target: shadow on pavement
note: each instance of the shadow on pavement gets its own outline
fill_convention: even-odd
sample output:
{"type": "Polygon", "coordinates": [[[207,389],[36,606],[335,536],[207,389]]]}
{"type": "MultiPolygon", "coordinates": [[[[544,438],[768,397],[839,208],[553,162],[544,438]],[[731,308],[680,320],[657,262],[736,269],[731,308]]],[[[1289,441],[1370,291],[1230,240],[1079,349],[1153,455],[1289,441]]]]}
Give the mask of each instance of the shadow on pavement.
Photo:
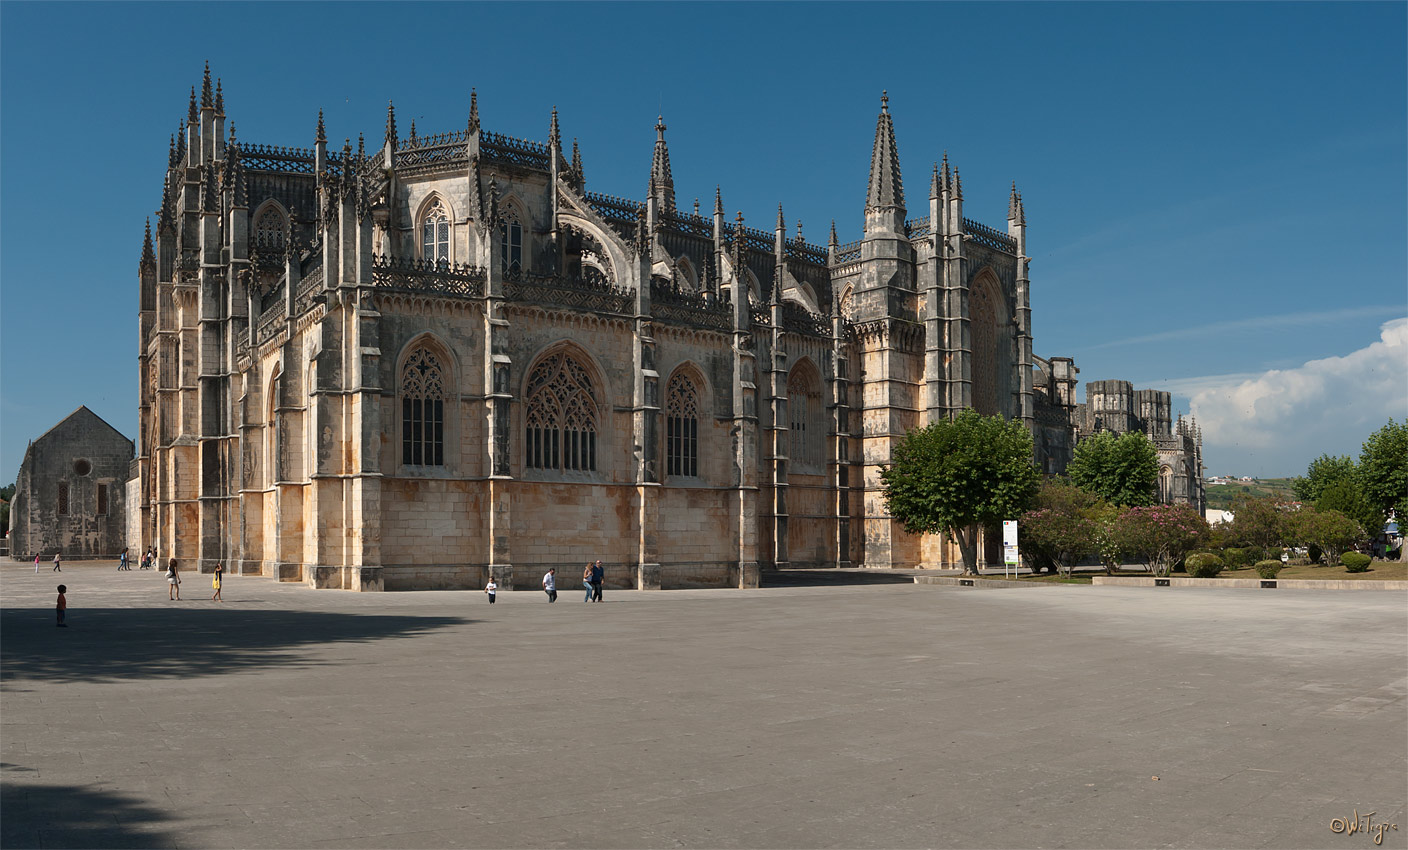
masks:
{"type": "Polygon", "coordinates": [[[8,687],[17,680],[38,679],[61,682],[104,681],[210,675],[262,667],[319,664],[298,651],[302,646],[362,642],[415,636],[440,628],[473,622],[464,618],[450,617],[226,609],[221,611],[143,608],[71,610],[68,629],[55,629],[52,611],[45,609],[10,609],[0,619],[0,646],[4,647],[0,679],[8,687]]]}
{"type": "Polygon", "coordinates": [[[16,765],[4,764],[4,782],[0,786],[0,810],[5,814],[0,829],[0,846],[7,848],[147,848],[176,846],[176,837],[159,826],[168,819],[162,811],[134,798],[113,792],[77,786],[43,785],[11,782],[15,775],[29,770],[16,765]]]}
{"type": "Polygon", "coordinates": [[[914,584],[914,578],[906,573],[895,574],[886,572],[833,569],[793,569],[762,572],[760,578],[760,588],[778,587],[845,586],[892,584],[914,584]]]}

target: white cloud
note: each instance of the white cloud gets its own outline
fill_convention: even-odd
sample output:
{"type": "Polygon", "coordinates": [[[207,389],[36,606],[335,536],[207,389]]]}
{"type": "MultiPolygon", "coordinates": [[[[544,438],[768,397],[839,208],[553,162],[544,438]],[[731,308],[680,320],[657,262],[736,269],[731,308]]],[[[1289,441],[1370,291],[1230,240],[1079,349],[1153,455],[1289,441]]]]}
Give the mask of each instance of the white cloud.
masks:
{"type": "Polygon", "coordinates": [[[1241,375],[1181,380],[1192,391],[1191,410],[1203,430],[1209,467],[1258,468],[1258,474],[1297,474],[1310,459],[1326,452],[1356,454],[1364,438],[1391,418],[1408,418],[1408,317],[1382,324],[1378,341],[1344,356],[1313,360],[1293,369],[1271,370],[1251,378],[1241,375]]]}

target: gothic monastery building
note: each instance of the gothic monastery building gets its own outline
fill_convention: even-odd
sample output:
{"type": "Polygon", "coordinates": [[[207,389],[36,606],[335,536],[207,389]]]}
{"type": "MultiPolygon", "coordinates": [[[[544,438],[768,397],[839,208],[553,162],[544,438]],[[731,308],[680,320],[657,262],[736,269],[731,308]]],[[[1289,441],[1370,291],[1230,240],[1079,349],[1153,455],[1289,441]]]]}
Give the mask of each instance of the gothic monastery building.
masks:
{"type": "Polygon", "coordinates": [[[1042,469],[1061,472],[1081,432],[1113,425],[1116,405],[1127,404],[1119,429],[1142,428],[1167,443],[1168,489],[1200,496],[1199,440],[1191,426],[1170,427],[1168,393],[1102,393],[1098,412],[1076,402],[1075,364],[1033,356],[1024,209],[1014,185],[1005,230],[964,218],[962,180],[946,158],[931,171],[926,197],[906,200],[888,98],[881,98],[859,241],[812,245],[779,214],[771,231],[728,218],[717,190],[711,216],[677,206],[663,121],[658,123],[646,197],[636,201],[591,191],[576,142],[565,155],[555,109],[543,144],[484,130],[473,94],[464,130],[433,135],[401,134],[390,106],[381,145],[329,148],[320,114],[311,149],[239,143],[208,71],[172,144],[155,230],[149,224],[140,262],[140,434],[130,491],[134,551],[151,546],[205,572],[216,565],[319,587],[376,590],[481,587],[490,571],[505,587],[534,588],[549,565],[570,572],[599,557],[619,587],[757,586],[761,571],[790,566],[951,567],[960,557],[943,538],[911,536],[885,514],[878,472],[905,431],[968,408],[1020,420],[1032,428],[1042,469]]]}

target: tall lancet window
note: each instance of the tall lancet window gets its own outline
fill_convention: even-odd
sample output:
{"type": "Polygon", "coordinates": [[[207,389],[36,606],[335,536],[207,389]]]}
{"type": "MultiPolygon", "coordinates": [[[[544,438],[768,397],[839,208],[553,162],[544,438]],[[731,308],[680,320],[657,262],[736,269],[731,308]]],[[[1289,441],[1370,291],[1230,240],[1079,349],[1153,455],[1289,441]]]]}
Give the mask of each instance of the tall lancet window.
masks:
{"type": "Polygon", "coordinates": [[[260,214],[255,222],[255,247],[270,249],[282,249],[285,243],[286,235],[286,226],[284,217],[277,207],[270,205],[260,214]]]}
{"type": "Polygon", "coordinates": [[[528,468],[558,471],[594,471],[597,467],[598,408],[594,388],[587,370],[567,352],[560,352],[548,356],[536,365],[529,377],[526,396],[525,464],[528,468]]]}
{"type": "Polygon", "coordinates": [[[666,471],[669,476],[698,477],[698,391],[693,381],[684,375],[675,375],[667,386],[666,413],[666,471]]]}
{"type": "Polygon", "coordinates": [[[500,225],[499,229],[502,264],[503,271],[516,276],[522,270],[523,258],[523,228],[516,212],[511,209],[506,214],[506,218],[500,225]]]}
{"type": "Polygon", "coordinates": [[[997,309],[992,287],[985,282],[981,282],[970,291],[970,307],[972,406],[979,414],[991,416],[999,413],[998,392],[997,309]]]}
{"type": "Polygon", "coordinates": [[[426,212],[422,224],[422,260],[434,262],[448,261],[450,257],[449,248],[450,228],[448,216],[440,200],[436,199],[426,212]]]}
{"type": "Polygon", "coordinates": [[[792,370],[788,380],[788,399],[790,438],[789,454],[795,468],[814,469],[821,465],[822,444],[824,429],[821,423],[821,398],[818,377],[813,367],[805,362],[792,370]]]}
{"type": "Polygon", "coordinates": [[[416,349],[407,360],[401,375],[403,465],[438,466],[444,464],[444,410],[445,388],[444,370],[437,357],[427,349],[423,347],[416,349]]]}

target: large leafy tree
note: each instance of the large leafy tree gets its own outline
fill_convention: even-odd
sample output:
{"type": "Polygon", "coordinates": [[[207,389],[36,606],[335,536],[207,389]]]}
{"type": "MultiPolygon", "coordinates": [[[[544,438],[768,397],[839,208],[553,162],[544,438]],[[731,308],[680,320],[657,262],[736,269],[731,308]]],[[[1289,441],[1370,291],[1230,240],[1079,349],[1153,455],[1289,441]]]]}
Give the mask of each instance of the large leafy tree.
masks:
{"type": "Polygon", "coordinates": [[[1288,516],[1289,535],[1300,544],[1318,546],[1324,554],[1325,563],[1328,567],[1337,565],[1342,554],[1365,538],[1364,530],[1358,522],[1336,510],[1321,510],[1311,507],[1303,507],[1288,516]]]}
{"type": "Polygon", "coordinates": [[[1233,515],[1232,534],[1238,542],[1264,550],[1278,548],[1284,545],[1288,537],[1287,506],[1273,499],[1248,496],[1241,496],[1233,504],[1233,515]]]}
{"type": "Polygon", "coordinates": [[[1381,513],[1366,497],[1361,486],[1359,476],[1341,479],[1322,489],[1314,507],[1321,511],[1336,511],[1355,521],[1371,536],[1375,536],[1382,527],[1383,519],[1381,513]]]}
{"type": "Polygon", "coordinates": [[[1066,472],[1071,481],[1079,487],[1114,505],[1123,506],[1140,506],[1154,504],[1159,467],[1157,453],[1153,444],[1142,432],[1129,432],[1119,435],[1109,432],[1101,432],[1078,443],[1066,472]]]}
{"type": "Polygon", "coordinates": [[[1408,519],[1408,420],[1398,424],[1391,418],[1388,423],[1370,436],[1362,445],[1359,464],[1360,484],[1367,499],[1379,514],[1378,527],[1366,530],[1376,535],[1390,511],[1396,511],[1400,521],[1408,519]]]}
{"type": "Polygon", "coordinates": [[[1309,464],[1306,474],[1295,479],[1292,483],[1292,488],[1296,497],[1304,502],[1311,503],[1317,502],[1327,487],[1347,481],[1353,483],[1356,479],[1357,469],[1354,460],[1347,455],[1335,456],[1324,454],[1309,464]]]}
{"type": "Polygon", "coordinates": [[[884,497],[889,512],[910,534],[948,532],[958,543],[966,573],[976,573],[978,528],[1018,517],[1032,501],[1040,476],[1032,461],[1033,445],[1030,433],[1020,422],[983,416],[968,408],[953,419],[942,419],[922,429],[911,431],[895,445],[890,464],[880,468],[884,497]]]}

